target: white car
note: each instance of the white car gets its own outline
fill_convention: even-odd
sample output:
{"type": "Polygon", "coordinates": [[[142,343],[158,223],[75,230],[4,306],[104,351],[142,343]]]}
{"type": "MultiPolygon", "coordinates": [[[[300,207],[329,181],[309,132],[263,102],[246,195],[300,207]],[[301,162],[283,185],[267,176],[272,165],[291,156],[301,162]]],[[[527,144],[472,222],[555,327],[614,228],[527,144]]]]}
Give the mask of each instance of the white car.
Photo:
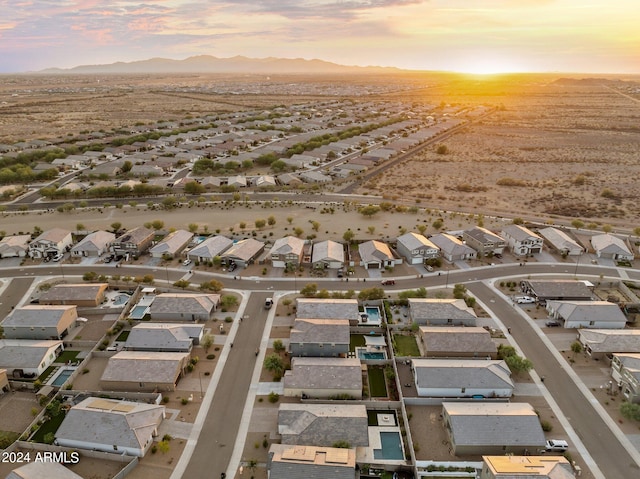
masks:
{"type": "Polygon", "coordinates": [[[535,299],[529,296],[517,296],[514,298],[516,303],[521,304],[531,304],[536,302],[535,299]]]}
{"type": "Polygon", "coordinates": [[[191,259],[185,259],[182,264],[185,266],[191,265],[192,261],[191,259]]]}
{"type": "Polygon", "coordinates": [[[57,254],[51,259],[55,262],[58,262],[63,259],[63,254],[57,254]]]}

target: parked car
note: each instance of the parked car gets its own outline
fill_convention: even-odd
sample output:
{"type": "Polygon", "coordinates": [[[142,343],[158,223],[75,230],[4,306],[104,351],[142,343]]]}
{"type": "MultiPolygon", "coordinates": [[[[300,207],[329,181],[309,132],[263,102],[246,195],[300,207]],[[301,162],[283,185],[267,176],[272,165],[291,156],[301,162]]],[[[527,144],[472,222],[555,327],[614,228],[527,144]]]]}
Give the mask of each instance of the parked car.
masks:
{"type": "Polygon", "coordinates": [[[550,327],[559,327],[561,326],[560,322],[551,320],[545,322],[545,326],[550,327]]]}
{"type": "Polygon", "coordinates": [[[181,263],[185,266],[191,265],[192,261],[191,259],[186,259],[181,263]]]}
{"type": "Polygon", "coordinates": [[[237,264],[234,262],[235,263],[230,263],[228,267],[228,271],[231,272],[232,272],[237,268],[237,264]]]}
{"type": "Polygon", "coordinates": [[[569,447],[567,441],[563,440],[546,440],[545,451],[550,452],[563,452],[567,451],[568,447],[569,447]]]}
{"type": "Polygon", "coordinates": [[[434,268],[432,266],[428,265],[426,265],[425,268],[428,272],[433,272],[434,270],[434,268]]]}
{"type": "Polygon", "coordinates": [[[58,262],[63,259],[64,254],[57,254],[51,259],[55,262],[58,262]]]}
{"type": "Polygon", "coordinates": [[[521,304],[530,304],[535,303],[535,299],[529,296],[517,296],[514,298],[516,303],[521,304]]]}
{"type": "Polygon", "coordinates": [[[385,279],[387,280],[382,280],[381,284],[384,285],[395,285],[395,280],[391,279],[385,279]]]}

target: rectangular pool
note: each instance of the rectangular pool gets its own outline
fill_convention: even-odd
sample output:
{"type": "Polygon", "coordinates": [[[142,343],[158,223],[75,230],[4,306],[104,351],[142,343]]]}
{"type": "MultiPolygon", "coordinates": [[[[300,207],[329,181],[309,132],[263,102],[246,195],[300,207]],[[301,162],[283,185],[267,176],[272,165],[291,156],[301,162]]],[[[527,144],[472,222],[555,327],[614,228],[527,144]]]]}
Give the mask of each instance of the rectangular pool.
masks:
{"type": "Polygon", "coordinates": [[[61,387],[67,380],[72,374],[75,371],[71,369],[63,369],[55,378],[51,383],[52,386],[61,387]]]}
{"type": "Polygon", "coordinates": [[[401,438],[399,432],[396,431],[392,432],[380,432],[381,445],[382,449],[374,449],[374,459],[389,460],[403,460],[405,459],[403,451],[401,438]]]}
{"type": "Polygon", "coordinates": [[[142,320],[149,310],[149,306],[143,305],[135,305],[131,310],[129,314],[129,318],[138,320],[142,320]]]}

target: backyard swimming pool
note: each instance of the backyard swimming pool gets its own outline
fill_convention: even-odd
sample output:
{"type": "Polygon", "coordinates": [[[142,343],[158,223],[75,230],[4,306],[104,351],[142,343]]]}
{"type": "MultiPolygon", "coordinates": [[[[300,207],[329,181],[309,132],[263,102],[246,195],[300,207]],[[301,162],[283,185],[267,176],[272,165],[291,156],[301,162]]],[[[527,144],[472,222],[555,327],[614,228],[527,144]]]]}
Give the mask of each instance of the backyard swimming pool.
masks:
{"type": "Polygon", "coordinates": [[[130,297],[131,296],[122,293],[120,294],[119,294],[113,298],[113,304],[116,305],[121,305],[125,304],[129,301],[130,297]]]}
{"type": "Polygon", "coordinates": [[[386,359],[386,353],[383,351],[374,352],[376,351],[368,351],[364,348],[356,348],[357,354],[359,359],[363,359],[365,360],[369,359],[376,360],[382,360],[386,359]]]}
{"type": "Polygon", "coordinates": [[[142,320],[149,310],[149,306],[145,305],[135,305],[131,310],[129,314],[129,318],[138,320],[142,320]]]}
{"type": "Polygon", "coordinates": [[[374,459],[391,460],[403,460],[405,459],[402,446],[402,443],[399,432],[393,431],[395,432],[380,432],[381,449],[374,449],[374,459]]]}
{"type": "Polygon", "coordinates": [[[62,369],[50,384],[50,385],[58,387],[61,387],[72,374],[75,371],[72,369],[62,369]]]}

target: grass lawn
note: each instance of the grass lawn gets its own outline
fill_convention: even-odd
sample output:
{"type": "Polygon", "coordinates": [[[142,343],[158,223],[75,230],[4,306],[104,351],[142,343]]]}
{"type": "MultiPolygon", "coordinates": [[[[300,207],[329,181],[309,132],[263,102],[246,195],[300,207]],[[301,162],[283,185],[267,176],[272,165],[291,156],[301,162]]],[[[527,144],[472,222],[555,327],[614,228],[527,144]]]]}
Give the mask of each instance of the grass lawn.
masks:
{"type": "Polygon", "coordinates": [[[78,351],[64,350],[60,355],[55,361],[55,363],[66,363],[69,361],[75,361],[76,358],[80,351],[78,351]]]}
{"type": "Polygon", "coordinates": [[[358,347],[364,347],[366,344],[365,340],[365,336],[361,334],[351,334],[350,337],[350,350],[351,352],[355,352],[355,348],[358,347]]]}
{"type": "Polygon", "coordinates": [[[44,443],[44,436],[50,432],[55,433],[65,418],[65,415],[62,411],[58,416],[54,417],[50,420],[44,423],[32,437],[33,441],[40,443],[44,443]]]}
{"type": "Polygon", "coordinates": [[[421,357],[420,351],[417,344],[416,338],[412,335],[401,335],[397,334],[392,337],[394,342],[396,351],[395,352],[396,356],[403,357],[412,357],[410,356],[421,357]]]}
{"type": "Polygon", "coordinates": [[[116,339],[117,342],[122,342],[126,341],[129,335],[130,331],[126,330],[128,331],[123,331],[120,333],[116,339]]]}
{"type": "Polygon", "coordinates": [[[5,449],[19,438],[20,434],[15,432],[9,431],[4,431],[0,430],[0,449],[5,449]]]}
{"type": "Polygon", "coordinates": [[[370,393],[371,397],[387,397],[387,392],[384,373],[384,370],[380,368],[369,368],[368,371],[368,376],[370,393]]]}

